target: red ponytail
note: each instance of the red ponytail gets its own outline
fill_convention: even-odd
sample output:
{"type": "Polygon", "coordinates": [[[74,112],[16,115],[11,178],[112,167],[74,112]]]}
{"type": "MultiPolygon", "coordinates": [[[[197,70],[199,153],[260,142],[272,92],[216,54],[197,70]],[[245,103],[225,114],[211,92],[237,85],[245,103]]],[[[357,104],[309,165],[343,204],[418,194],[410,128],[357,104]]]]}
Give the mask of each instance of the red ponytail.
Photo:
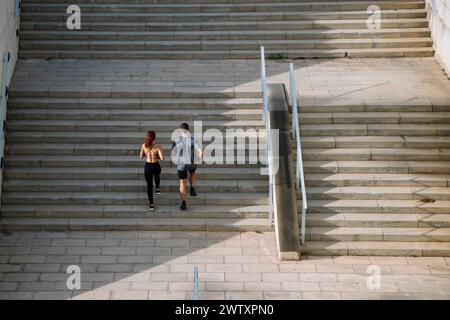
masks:
{"type": "Polygon", "coordinates": [[[144,145],[146,148],[150,148],[153,144],[155,140],[156,136],[155,132],[151,130],[149,130],[145,139],[144,145]]]}

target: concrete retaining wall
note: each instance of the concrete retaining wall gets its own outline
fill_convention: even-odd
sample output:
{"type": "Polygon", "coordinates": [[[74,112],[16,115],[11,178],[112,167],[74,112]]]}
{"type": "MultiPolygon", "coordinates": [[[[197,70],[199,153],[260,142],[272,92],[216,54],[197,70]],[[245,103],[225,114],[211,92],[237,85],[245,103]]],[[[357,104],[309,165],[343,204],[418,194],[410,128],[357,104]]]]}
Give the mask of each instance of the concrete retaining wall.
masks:
{"type": "Polygon", "coordinates": [[[449,76],[450,74],[450,0],[426,0],[427,4],[428,17],[429,21],[430,28],[432,31],[432,35],[436,52],[436,56],[439,61],[446,71],[449,76]]]}
{"type": "MultiPolygon", "coordinates": [[[[10,80],[12,77],[13,71],[18,58],[18,38],[16,35],[16,31],[19,27],[19,17],[15,17],[15,0],[1,0],[0,3],[0,58],[6,50],[10,51],[11,55],[10,74],[10,80]]],[[[0,76],[2,73],[2,65],[0,62],[0,76]]]]}
{"type": "MultiPolygon", "coordinates": [[[[16,0],[0,0],[0,82],[2,82],[3,73],[3,56],[6,50],[10,52],[10,59],[8,73],[7,86],[11,81],[18,58],[18,41],[17,30],[19,30],[20,16],[18,13],[16,17],[16,0]]],[[[0,118],[0,126],[3,127],[3,120],[5,119],[6,111],[4,108],[4,100],[0,105],[2,107],[0,118]]],[[[2,169],[0,169],[0,193],[1,195],[2,174],[3,176],[2,169]]],[[[2,95],[3,86],[3,82],[0,88],[0,95],[2,95]]],[[[0,144],[3,149],[3,135],[1,135],[2,143],[0,144]]],[[[3,152],[0,153],[3,157],[3,152]]]]}
{"type": "Polygon", "coordinates": [[[271,136],[272,145],[278,143],[278,150],[272,148],[272,155],[277,169],[274,173],[274,216],[275,232],[278,250],[279,260],[298,260],[300,256],[299,239],[300,235],[297,208],[297,202],[296,198],[294,161],[292,153],[291,143],[289,113],[288,108],[286,92],[283,84],[270,84],[268,87],[268,104],[271,127],[271,131],[277,130],[278,136],[271,136]]]}

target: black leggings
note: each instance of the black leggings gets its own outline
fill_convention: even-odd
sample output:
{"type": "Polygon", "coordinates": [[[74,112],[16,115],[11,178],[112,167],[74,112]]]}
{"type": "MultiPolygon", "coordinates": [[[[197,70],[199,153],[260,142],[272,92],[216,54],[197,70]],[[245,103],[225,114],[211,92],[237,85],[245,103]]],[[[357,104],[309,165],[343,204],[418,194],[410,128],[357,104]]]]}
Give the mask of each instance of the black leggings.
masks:
{"type": "Polygon", "coordinates": [[[155,181],[155,185],[157,189],[160,187],[160,180],[161,168],[159,163],[158,162],[154,163],[148,163],[148,161],[145,165],[145,172],[144,170],[145,177],[147,184],[147,193],[150,204],[153,204],[153,176],[155,181]]]}

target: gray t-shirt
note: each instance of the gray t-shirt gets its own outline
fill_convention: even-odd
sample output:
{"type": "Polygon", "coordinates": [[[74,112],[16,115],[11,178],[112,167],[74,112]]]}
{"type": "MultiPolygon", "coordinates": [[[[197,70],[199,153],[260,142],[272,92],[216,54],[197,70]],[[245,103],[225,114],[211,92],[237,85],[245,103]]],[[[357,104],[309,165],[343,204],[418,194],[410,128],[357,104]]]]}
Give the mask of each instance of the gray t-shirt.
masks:
{"type": "Polygon", "coordinates": [[[189,135],[190,136],[179,136],[173,144],[172,149],[172,157],[176,158],[177,162],[177,170],[181,171],[192,170],[196,168],[196,164],[202,163],[199,155],[201,149],[195,139],[189,135]]]}

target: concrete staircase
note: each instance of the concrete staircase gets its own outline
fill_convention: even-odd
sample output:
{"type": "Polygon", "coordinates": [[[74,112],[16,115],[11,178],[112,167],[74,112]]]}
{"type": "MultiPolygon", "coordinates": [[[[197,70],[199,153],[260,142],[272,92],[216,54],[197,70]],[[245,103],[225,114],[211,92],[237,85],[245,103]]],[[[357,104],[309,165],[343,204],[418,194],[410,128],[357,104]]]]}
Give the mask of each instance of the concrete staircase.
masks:
{"type": "Polygon", "coordinates": [[[222,0],[160,1],[156,4],[151,1],[134,1],[112,0],[104,1],[82,0],[75,3],[81,7],[81,30],[68,30],[66,24],[66,9],[73,2],[68,0],[22,0],[20,56],[24,58],[127,59],[233,59],[259,58],[259,45],[265,45],[269,58],[276,59],[284,58],[351,57],[421,57],[434,55],[426,17],[425,0],[368,1],[297,1],[265,0],[228,1],[222,0]],[[378,5],[381,10],[381,27],[377,30],[370,30],[367,25],[368,6],[378,5]]]}
{"type": "MultiPolygon", "coordinates": [[[[94,70],[95,61],[87,63],[75,62],[71,73],[63,61],[20,62],[11,90],[8,109],[8,123],[5,179],[3,187],[0,229],[5,230],[128,230],[239,231],[243,230],[260,231],[273,230],[267,219],[267,196],[268,184],[258,165],[216,164],[199,166],[198,198],[188,198],[188,212],[179,211],[178,179],[175,168],[170,159],[170,135],[184,120],[192,125],[194,120],[203,120],[203,130],[213,127],[223,131],[229,128],[262,128],[259,92],[255,89],[241,90],[216,86],[194,87],[195,82],[178,87],[170,83],[158,82],[158,87],[137,87],[139,74],[144,70],[144,66],[136,67],[134,79],[130,79],[130,66],[128,62],[121,65],[113,61],[94,70]],[[156,213],[149,213],[143,171],[144,161],[137,157],[147,129],[157,130],[158,142],[164,145],[167,159],[163,162],[162,187],[163,196],[156,196],[156,213]],[[89,85],[100,72],[110,77],[109,81],[118,86],[89,85]],[[50,87],[44,83],[54,83],[50,87]]],[[[163,63],[154,62],[147,72],[153,78],[174,76],[164,69],[163,63]]],[[[178,80],[196,73],[188,67],[184,75],[178,66],[178,80]]],[[[198,64],[198,68],[204,69],[206,65],[198,64]]]]}
{"type": "MultiPolygon", "coordinates": [[[[153,1],[83,0],[79,2],[82,12],[82,29],[70,31],[66,28],[66,7],[74,3],[68,0],[23,0],[20,49],[21,60],[11,87],[8,110],[5,181],[3,185],[0,230],[36,230],[55,231],[78,230],[269,231],[272,227],[267,220],[267,177],[260,175],[259,165],[204,165],[199,169],[198,198],[188,198],[189,211],[179,212],[176,171],[169,158],[163,164],[162,196],[156,198],[157,212],[148,212],[142,161],[137,157],[146,129],[153,128],[168,154],[171,132],[183,121],[202,120],[204,128],[262,128],[260,90],[255,85],[259,76],[258,61],[244,60],[236,67],[225,59],[259,59],[259,45],[265,45],[269,60],[289,58],[380,57],[425,57],[434,55],[423,1],[404,0],[388,1],[319,1],[234,0],[153,1]],[[367,28],[367,7],[377,4],[381,9],[381,30],[373,31],[367,28]]],[[[306,253],[313,255],[371,255],[450,256],[450,108],[417,101],[395,101],[389,104],[306,104],[300,99],[305,168],[309,200],[306,253]]],[[[268,73],[281,70],[275,60],[268,73]]]]}
{"type": "Polygon", "coordinates": [[[300,120],[302,128],[306,177],[309,205],[309,213],[307,217],[307,234],[306,253],[317,255],[371,255],[450,256],[450,110],[448,106],[432,106],[427,102],[413,101],[407,102],[393,101],[384,104],[346,105],[313,106],[305,104],[301,106],[300,120]]]}

